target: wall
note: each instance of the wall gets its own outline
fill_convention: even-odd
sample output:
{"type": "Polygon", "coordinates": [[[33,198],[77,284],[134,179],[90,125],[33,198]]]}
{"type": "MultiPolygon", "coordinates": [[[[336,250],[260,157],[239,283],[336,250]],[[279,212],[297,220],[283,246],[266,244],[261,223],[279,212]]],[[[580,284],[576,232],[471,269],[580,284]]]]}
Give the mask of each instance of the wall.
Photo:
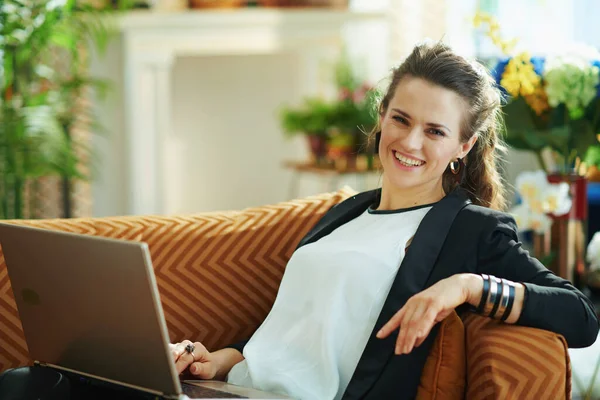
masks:
{"type": "Polygon", "coordinates": [[[284,55],[183,58],[177,60],[173,73],[174,119],[172,145],[167,151],[168,179],[167,186],[167,210],[171,213],[183,213],[248,207],[286,199],[286,191],[290,173],[281,167],[283,159],[302,159],[305,154],[302,140],[287,140],[281,133],[277,119],[277,112],[283,101],[294,103],[299,99],[301,91],[297,77],[297,60],[293,54],[284,55]]]}
{"type": "MultiPolygon", "coordinates": [[[[331,95],[331,67],[337,56],[334,52],[309,48],[301,52],[261,55],[177,58],[171,72],[172,122],[171,133],[161,150],[166,158],[165,183],[165,214],[175,214],[240,208],[282,201],[297,196],[303,196],[333,189],[345,184],[357,187],[365,184],[351,177],[337,181],[333,187],[331,180],[304,176],[293,179],[292,172],[282,167],[284,160],[307,160],[307,148],[304,138],[286,139],[279,126],[278,111],[283,104],[297,104],[303,95],[322,93],[331,95]],[[317,69],[306,68],[307,64],[321,65],[317,69]]],[[[96,102],[98,113],[108,131],[108,136],[94,138],[94,146],[100,160],[93,188],[95,216],[126,214],[129,200],[128,180],[129,151],[125,137],[122,92],[124,81],[122,66],[123,58],[121,44],[117,39],[103,58],[95,57],[91,72],[97,76],[109,77],[113,82],[113,92],[106,103],[96,102]]],[[[363,62],[365,76],[373,80],[386,74],[387,66],[386,39],[377,23],[358,23],[341,33],[351,54],[363,62]]],[[[377,185],[379,175],[373,174],[369,188],[377,185]]]]}

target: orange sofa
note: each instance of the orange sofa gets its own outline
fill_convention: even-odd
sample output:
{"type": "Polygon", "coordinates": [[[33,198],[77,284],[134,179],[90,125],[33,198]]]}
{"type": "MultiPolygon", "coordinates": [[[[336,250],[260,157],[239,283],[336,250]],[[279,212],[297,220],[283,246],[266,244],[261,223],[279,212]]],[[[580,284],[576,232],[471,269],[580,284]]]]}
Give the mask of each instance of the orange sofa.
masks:
{"type": "MultiPolygon", "coordinates": [[[[210,349],[217,349],[252,334],[264,319],[273,304],[286,263],[299,241],[330,207],[353,194],[348,188],[337,192],[239,211],[206,213],[182,216],[150,216],[14,221],[12,223],[121,239],[148,242],[171,340],[175,342],[186,338],[203,342],[210,349]]],[[[418,399],[571,399],[571,372],[566,343],[560,335],[537,329],[508,325],[470,313],[459,316],[454,312],[442,324],[439,334],[426,362],[418,393],[418,399]]],[[[0,251],[0,371],[30,363],[28,353],[2,253],[0,251]]]]}

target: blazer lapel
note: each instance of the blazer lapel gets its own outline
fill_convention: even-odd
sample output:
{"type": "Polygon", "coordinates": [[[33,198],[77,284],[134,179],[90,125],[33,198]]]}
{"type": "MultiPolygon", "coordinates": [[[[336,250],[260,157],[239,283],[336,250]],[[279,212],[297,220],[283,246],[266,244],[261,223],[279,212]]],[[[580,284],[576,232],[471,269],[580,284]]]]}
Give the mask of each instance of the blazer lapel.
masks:
{"type": "Polygon", "coordinates": [[[319,221],[303,238],[298,245],[297,248],[316,241],[329,234],[342,225],[357,217],[373,204],[380,192],[380,188],[372,191],[362,192],[357,194],[341,202],[329,210],[319,221]]]}
{"type": "Polygon", "coordinates": [[[378,331],[406,302],[409,298],[426,288],[427,283],[449,230],[457,214],[470,202],[464,191],[458,189],[449,194],[437,203],[426,215],[419,226],[412,242],[407,251],[367,344],[343,398],[347,400],[364,398],[367,394],[372,398],[382,395],[385,385],[378,385],[377,389],[369,393],[378,379],[382,376],[384,368],[393,357],[394,371],[385,371],[397,375],[388,382],[393,387],[396,398],[412,398],[416,393],[422,369],[437,329],[432,330],[429,338],[420,346],[407,355],[395,356],[394,351],[397,333],[393,334],[382,340],[374,337],[378,331]]]}

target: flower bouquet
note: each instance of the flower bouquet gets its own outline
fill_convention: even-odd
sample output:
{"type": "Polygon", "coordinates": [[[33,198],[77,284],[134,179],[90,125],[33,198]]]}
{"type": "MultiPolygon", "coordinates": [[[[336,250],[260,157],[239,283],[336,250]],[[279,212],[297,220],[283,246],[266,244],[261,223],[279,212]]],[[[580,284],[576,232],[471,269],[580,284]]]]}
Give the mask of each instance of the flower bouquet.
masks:
{"type": "Polygon", "coordinates": [[[493,68],[493,73],[500,88],[506,95],[506,103],[503,108],[505,115],[505,139],[510,146],[535,153],[542,169],[547,173],[568,174],[579,171],[582,162],[589,148],[598,143],[597,135],[600,129],[600,54],[596,49],[579,44],[573,46],[563,53],[547,57],[532,57],[528,51],[515,51],[516,41],[505,41],[500,38],[498,25],[492,17],[479,13],[475,18],[475,26],[488,25],[488,35],[500,48],[505,55],[493,68]],[[545,151],[550,157],[543,157],[545,151]]]}
{"type": "Polygon", "coordinates": [[[589,150],[597,147],[600,128],[600,54],[596,49],[579,44],[573,46],[563,52],[547,57],[532,57],[528,51],[516,51],[517,40],[506,41],[501,38],[499,24],[490,16],[482,13],[475,15],[474,26],[488,26],[487,36],[500,48],[504,55],[492,68],[498,86],[505,95],[503,110],[505,115],[505,140],[513,148],[529,151],[535,154],[543,171],[537,174],[537,186],[544,188],[543,192],[553,184],[567,182],[551,190],[570,195],[572,205],[564,215],[555,214],[560,211],[540,208],[539,200],[534,200],[520,189],[527,205],[531,208],[529,218],[520,222],[527,228],[527,220],[537,227],[537,238],[544,237],[544,248],[557,255],[550,268],[566,279],[572,279],[575,284],[585,271],[585,227],[587,219],[587,180],[582,176],[587,170],[584,161],[589,150]]]}

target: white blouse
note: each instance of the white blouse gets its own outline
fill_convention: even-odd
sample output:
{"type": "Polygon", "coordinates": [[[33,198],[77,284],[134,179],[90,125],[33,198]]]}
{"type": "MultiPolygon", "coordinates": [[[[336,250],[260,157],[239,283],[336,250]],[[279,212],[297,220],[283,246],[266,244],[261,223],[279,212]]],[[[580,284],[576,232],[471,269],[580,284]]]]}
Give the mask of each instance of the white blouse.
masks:
{"type": "Polygon", "coordinates": [[[244,348],[245,360],[232,367],[227,382],[286,395],[298,399],[328,400],[341,398],[347,387],[376,322],[404,256],[406,246],[431,206],[422,206],[408,209],[392,211],[375,211],[370,209],[316,242],[304,246],[295,251],[288,263],[272,310],[244,348]]]}

